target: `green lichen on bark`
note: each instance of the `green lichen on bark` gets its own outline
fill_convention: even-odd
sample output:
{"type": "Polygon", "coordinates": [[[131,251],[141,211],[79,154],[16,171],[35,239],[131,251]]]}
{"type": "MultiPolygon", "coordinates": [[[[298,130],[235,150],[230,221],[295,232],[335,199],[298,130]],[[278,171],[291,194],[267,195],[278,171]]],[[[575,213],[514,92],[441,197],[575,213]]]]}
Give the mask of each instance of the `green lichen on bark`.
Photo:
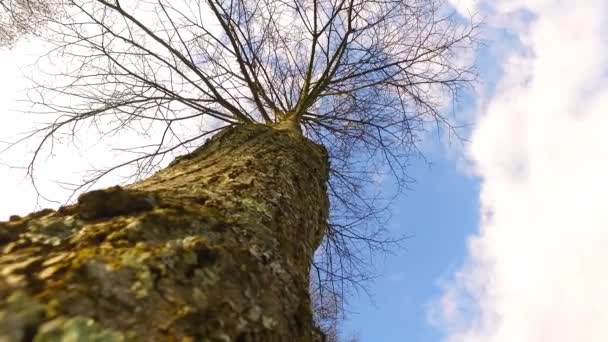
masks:
{"type": "Polygon", "coordinates": [[[225,129],[190,155],[177,159],[171,166],[140,182],[123,187],[115,187],[83,194],[75,204],[56,211],[46,210],[0,223],[0,311],[15,330],[7,341],[18,341],[44,336],[60,336],[65,333],[89,333],[105,341],[302,341],[313,341],[322,339],[313,323],[308,292],[309,267],[314,251],[322,239],[328,212],[326,188],[328,164],[326,150],[297,134],[263,125],[250,125],[225,129]],[[33,312],[14,310],[15,295],[25,300],[33,312]]]}

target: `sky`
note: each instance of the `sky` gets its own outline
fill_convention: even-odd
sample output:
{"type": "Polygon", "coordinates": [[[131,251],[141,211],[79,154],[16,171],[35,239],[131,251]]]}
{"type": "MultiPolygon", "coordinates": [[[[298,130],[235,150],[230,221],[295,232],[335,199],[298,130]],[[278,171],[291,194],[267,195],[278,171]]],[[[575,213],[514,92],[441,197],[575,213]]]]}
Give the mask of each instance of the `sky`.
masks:
{"type": "MultiPolygon", "coordinates": [[[[371,299],[364,294],[352,298],[344,332],[357,332],[362,341],[469,342],[608,341],[608,272],[603,260],[608,260],[608,202],[604,199],[608,191],[608,159],[603,157],[608,147],[608,51],[608,3],[604,0],[559,1],[555,0],[451,0],[450,4],[463,18],[471,14],[484,18],[484,45],[477,56],[480,82],[455,113],[472,123],[467,143],[450,143],[447,139],[430,136],[423,147],[429,164],[421,160],[412,164],[411,175],[417,182],[394,205],[389,228],[395,235],[412,235],[400,249],[378,261],[378,278],[368,285],[371,299]]],[[[28,128],[33,118],[24,114],[7,111],[16,107],[17,90],[27,85],[16,66],[23,64],[36,49],[24,43],[11,51],[0,51],[0,73],[5,81],[0,84],[0,141],[28,128]]],[[[34,210],[36,198],[23,170],[0,165],[0,219],[34,210]]],[[[51,181],[69,165],[74,169],[86,167],[85,156],[61,152],[64,147],[59,146],[57,157],[44,161],[44,168],[53,171],[41,175],[40,184],[50,192],[62,191],[51,181]]],[[[17,161],[24,156],[23,151],[11,151],[9,156],[17,161]]],[[[93,158],[111,158],[101,151],[93,158]]]]}
{"type": "Polygon", "coordinates": [[[485,18],[485,46],[478,55],[481,82],[468,106],[474,123],[469,142],[460,155],[467,161],[463,170],[460,158],[449,157],[454,152],[443,154],[432,172],[417,174],[420,188],[394,205],[398,222],[407,226],[411,221],[428,223],[408,245],[409,251],[398,255],[385,265],[386,273],[407,275],[391,283],[391,277],[377,281],[370,292],[379,294],[376,309],[370,310],[362,299],[357,301],[358,315],[351,315],[348,329],[359,329],[363,341],[530,342],[608,341],[608,274],[604,263],[608,256],[608,207],[606,203],[608,162],[604,156],[607,147],[608,109],[608,3],[604,1],[453,1],[452,5],[461,15],[480,14],[485,18]]]}

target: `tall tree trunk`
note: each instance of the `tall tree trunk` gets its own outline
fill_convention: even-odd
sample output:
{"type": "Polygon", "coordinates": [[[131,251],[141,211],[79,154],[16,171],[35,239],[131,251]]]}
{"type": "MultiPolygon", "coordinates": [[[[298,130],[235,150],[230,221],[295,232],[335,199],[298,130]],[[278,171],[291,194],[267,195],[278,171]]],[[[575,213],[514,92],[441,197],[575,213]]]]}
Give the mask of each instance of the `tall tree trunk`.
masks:
{"type": "Polygon", "coordinates": [[[308,291],[309,266],[315,249],[321,241],[328,213],[327,193],[328,161],[325,149],[307,140],[295,131],[278,129],[263,125],[244,125],[224,130],[191,154],[177,159],[168,167],[149,178],[131,185],[94,191],[81,195],[76,204],[56,210],[46,210],[0,223],[0,341],[59,341],[61,337],[72,337],[76,341],[314,341],[322,339],[313,322],[308,291]]]}

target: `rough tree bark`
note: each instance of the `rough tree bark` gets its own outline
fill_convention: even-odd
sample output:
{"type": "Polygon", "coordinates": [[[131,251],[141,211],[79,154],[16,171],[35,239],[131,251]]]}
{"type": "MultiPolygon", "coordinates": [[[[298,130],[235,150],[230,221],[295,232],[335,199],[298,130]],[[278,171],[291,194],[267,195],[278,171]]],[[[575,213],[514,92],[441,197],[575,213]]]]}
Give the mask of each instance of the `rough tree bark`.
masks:
{"type": "Polygon", "coordinates": [[[309,266],[314,252],[322,238],[329,208],[327,195],[328,157],[324,148],[311,142],[293,129],[256,124],[225,129],[191,154],[176,159],[170,166],[145,180],[126,186],[93,191],[80,196],[77,203],[55,211],[48,209],[0,223],[0,341],[56,341],[69,336],[79,341],[311,341],[323,340],[312,319],[308,288],[309,266]]]}

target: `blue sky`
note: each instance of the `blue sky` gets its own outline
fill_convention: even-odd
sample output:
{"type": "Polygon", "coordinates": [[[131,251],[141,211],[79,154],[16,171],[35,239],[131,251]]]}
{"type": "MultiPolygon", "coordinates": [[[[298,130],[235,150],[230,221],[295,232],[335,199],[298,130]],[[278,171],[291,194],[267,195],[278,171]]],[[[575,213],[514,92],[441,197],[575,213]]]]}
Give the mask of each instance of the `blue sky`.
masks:
{"type": "MultiPolygon", "coordinates": [[[[608,258],[608,203],[605,199],[608,188],[608,159],[603,157],[608,149],[608,25],[608,2],[601,0],[562,1],[558,0],[449,0],[450,4],[463,16],[473,13],[485,18],[485,46],[477,57],[481,81],[458,110],[456,115],[473,125],[466,146],[449,145],[447,140],[431,133],[422,148],[430,165],[421,160],[412,163],[410,175],[417,180],[406,193],[394,203],[389,228],[396,235],[413,235],[401,248],[377,263],[378,278],[368,286],[372,299],[363,294],[352,298],[344,332],[358,332],[364,342],[388,341],[439,342],[537,342],[608,341],[608,274],[605,263],[608,258]]],[[[5,195],[0,197],[0,220],[14,213],[25,213],[34,209],[35,196],[22,170],[3,168],[0,187],[5,195]]],[[[0,108],[12,108],[16,90],[26,86],[15,67],[27,56],[28,47],[21,46],[9,53],[0,53],[0,74],[11,82],[2,82],[0,92],[0,108]]],[[[0,137],[27,129],[28,122],[20,116],[5,116],[0,127],[0,137]]],[[[77,163],[78,155],[70,155],[68,159],[45,160],[49,174],[61,174],[69,162],[73,168],[86,167],[77,163]]],[[[51,185],[45,191],[57,191],[51,185]]]]}
{"type": "MultiPolygon", "coordinates": [[[[464,264],[467,257],[467,239],[477,232],[479,220],[479,195],[481,179],[469,170],[471,166],[465,156],[470,142],[431,133],[425,138],[422,148],[424,159],[420,158],[411,161],[410,176],[416,181],[391,205],[392,216],[387,227],[393,236],[412,236],[402,246],[376,263],[379,277],[365,285],[371,296],[361,291],[350,299],[342,329],[345,336],[356,335],[363,341],[384,341],[388,342],[407,341],[428,342],[443,341],[445,333],[435,326],[431,311],[435,301],[442,295],[444,283],[464,264]]],[[[484,88],[484,93],[491,94],[501,74],[500,65],[496,63],[496,51],[490,45],[482,45],[478,51],[476,64],[480,74],[480,83],[476,86],[484,88]]],[[[458,108],[453,109],[457,122],[473,125],[457,132],[463,137],[469,139],[475,120],[472,113],[477,105],[475,90],[470,89],[460,97],[458,108]]],[[[501,37],[501,43],[515,48],[517,37],[505,29],[493,34],[501,37]]],[[[388,192],[392,187],[389,181],[385,187],[388,192]]],[[[484,37],[488,37],[486,26],[484,37]]]]}
{"type": "Polygon", "coordinates": [[[456,113],[473,123],[470,141],[464,148],[446,149],[442,142],[431,142],[427,157],[434,164],[430,169],[421,162],[411,169],[417,181],[414,189],[395,203],[390,227],[395,232],[408,232],[416,235],[396,254],[377,267],[384,276],[370,285],[373,300],[363,296],[352,299],[352,312],[343,325],[346,332],[357,331],[364,341],[535,342],[608,341],[607,276],[604,263],[608,238],[608,206],[604,200],[608,182],[600,174],[608,170],[604,156],[608,141],[604,130],[608,125],[608,22],[608,2],[589,0],[565,3],[551,0],[525,1],[495,1],[455,0],[450,2],[461,14],[476,13],[485,18],[484,32],[485,44],[477,57],[481,82],[456,113]]]}
{"type": "Polygon", "coordinates": [[[363,341],[440,341],[441,332],[429,324],[428,310],[432,300],[441,294],[440,280],[455,271],[464,261],[466,254],[466,237],[475,232],[477,225],[479,180],[462,172],[457,161],[447,158],[443,146],[436,142],[426,153],[427,161],[419,160],[413,163],[410,173],[416,180],[409,191],[393,204],[389,229],[394,234],[411,236],[394,255],[389,255],[377,264],[380,277],[368,284],[371,298],[364,293],[352,298],[350,309],[344,328],[345,332],[356,331],[363,341]]]}

